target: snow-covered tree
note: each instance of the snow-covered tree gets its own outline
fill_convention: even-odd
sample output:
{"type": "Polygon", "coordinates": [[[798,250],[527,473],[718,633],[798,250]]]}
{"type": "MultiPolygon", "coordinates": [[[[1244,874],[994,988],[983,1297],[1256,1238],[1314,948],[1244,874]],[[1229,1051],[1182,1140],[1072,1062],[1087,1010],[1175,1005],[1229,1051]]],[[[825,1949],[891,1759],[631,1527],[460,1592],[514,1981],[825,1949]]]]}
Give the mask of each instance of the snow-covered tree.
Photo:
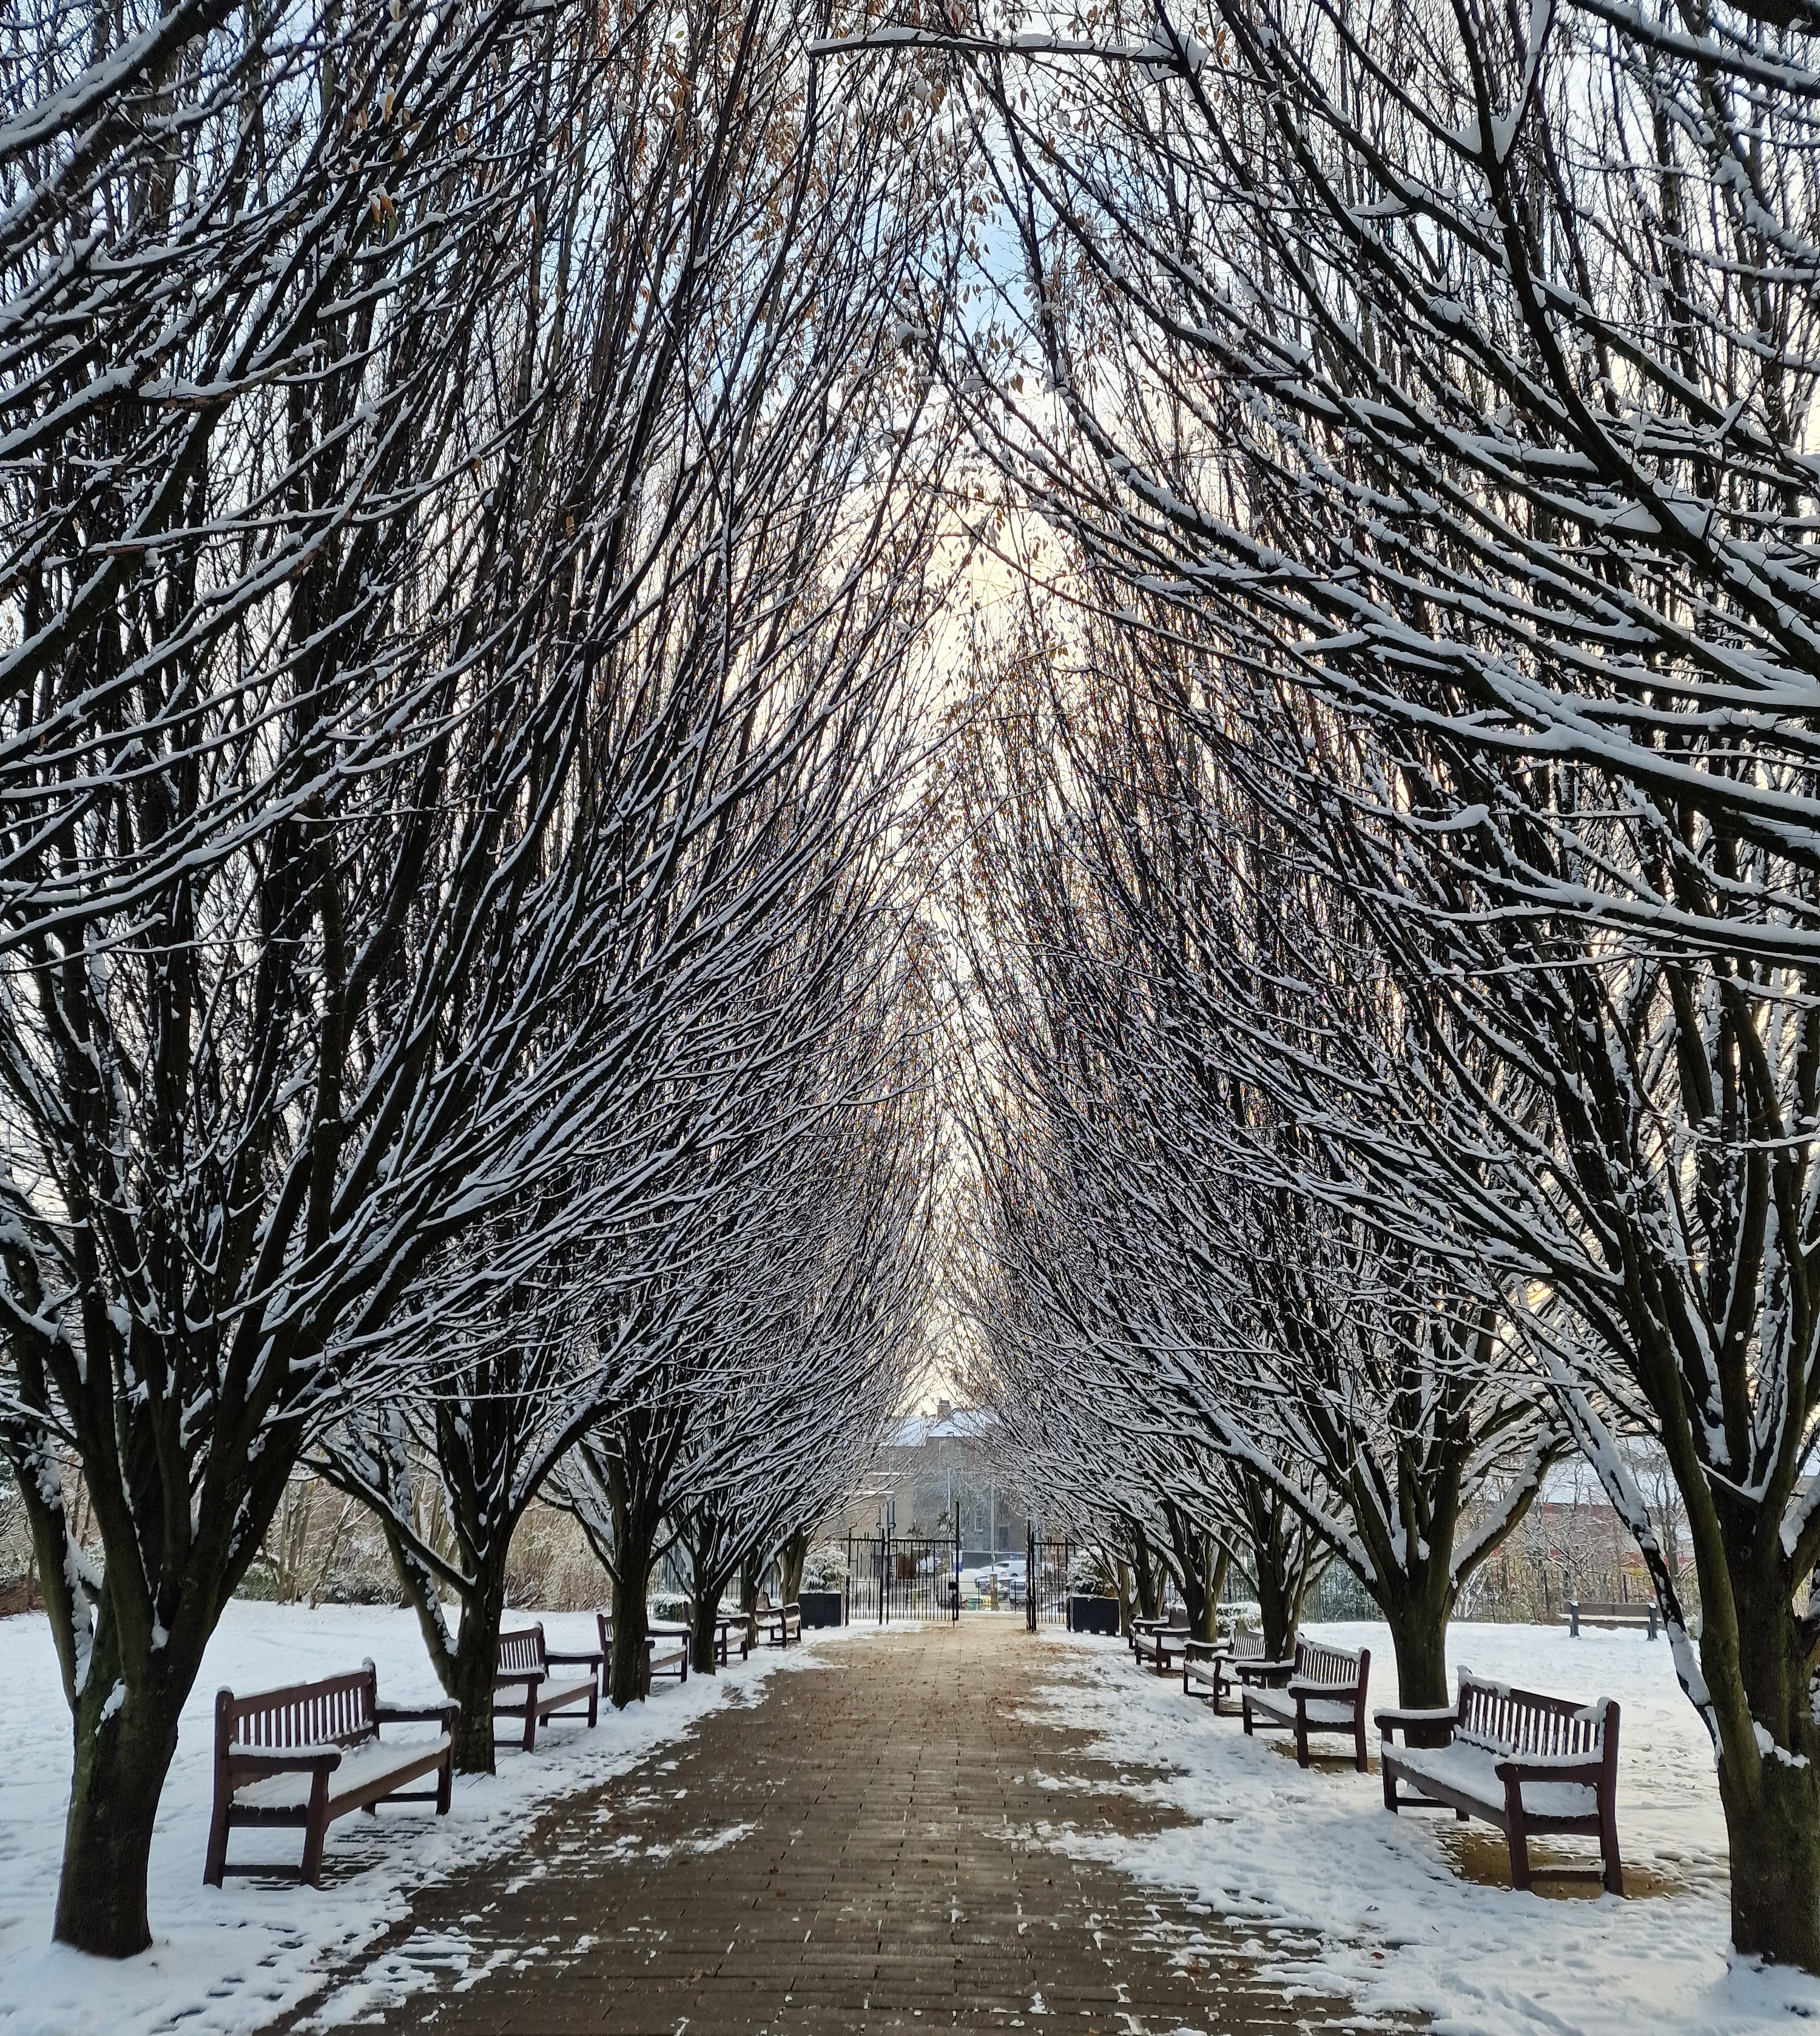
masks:
{"type": "MultiPolygon", "coordinates": [[[[915,379],[892,334],[921,202],[915,141],[823,87],[789,0],[661,8],[288,5],[243,13],[130,3],[22,16],[1,60],[3,324],[0,933],[11,987],[1,1008],[0,1442],[21,1477],[74,1721],[74,1778],[55,1929],[66,1942],[118,1955],[146,1944],[145,1867],[154,1811],[204,1646],[311,1437],[352,1413],[433,1392],[521,1316],[513,1285],[543,1274],[613,1150],[606,1123],[678,996],[718,965],[717,833],[786,767],[796,782],[841,769],[922,613],[929,508],[899,480],[917,451],[915,379]],[[93,1546],[77,1541],[58,1466],[78,1462],[94,1518],[93,1546]]],[[[533,1312],[520,1346],[575,1351],[569,1326],[533,1312]]]]}
{"type": "Polygon", "coordinates": [[[1814,104],[1805,13],[1720,5],[1698,13],[1575,0],[1500,13],[1415,1],[1304,13],[1270,0],[1216,0],[1201,13],[1102,11],[1095,35],[1007,49],[944,31],[1024,258],[955,368],[985,449],[1032,502],[1167,635],[1181,632],[1249,685],[1287,688],[1331,711],[1322,746],[1273,757],[1339,883],[1362,902],[1409,1016],[1404,1062],[1361,1056],[1377,1129],[1349,1161],[1373,1220],[1537,1300],[1518,1326],[1652,1566],[1682,1683],[1713,1732],[1731,1839],[1737,1946],[1820,1969],[1820,1729],[1813,1706],[1814,1638],[1794,1602],[1819,1552],[1820,1310],[1814,1303],[1816,782],[1810,715],[1820,601],[1814,567],[1814,104]],[[1614,1427],[1645,1427],[1671,1465],[1702,1597],[1696,1647],[1614,1427]]]}

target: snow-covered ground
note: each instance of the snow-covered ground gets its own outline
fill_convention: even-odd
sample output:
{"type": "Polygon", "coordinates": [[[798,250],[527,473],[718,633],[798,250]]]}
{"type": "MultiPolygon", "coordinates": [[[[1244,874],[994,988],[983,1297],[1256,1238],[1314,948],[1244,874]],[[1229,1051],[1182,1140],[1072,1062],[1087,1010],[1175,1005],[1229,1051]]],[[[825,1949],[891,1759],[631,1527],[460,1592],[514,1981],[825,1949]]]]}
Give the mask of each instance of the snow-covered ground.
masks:
{"type": "MultiPolygon", "coordinates": [[[[176,2027],[190,2036],[219,2036],[256,2029],[318,1990],[326,1967],[376,1937],[405,1911],[411,1888],[508,1847],[541,1803],[604,1779],[684,1731],[706,1710],[752,1691],[779,1667],[805,1665],[846,1633],[812,1634],[804,1650],[764,1650],[714,1677],[659,1681],[650,1702],[616,1715],[605,1707],[597,1729],[579,1721],[553,1721],[532,1754],[502,1745],[495,1778],[457,1778],[450,1815],[438,1819],[427,1806],[397,1806],[330,1827],[326,1888],[230,1878],[220,1891],[202,1884],[212,1793],[213,1705],[218,1686],[254,1691],[375,1662],[382,1702],[429,1702],[440,1697],[413,1613],[385,1608],[330,1608],[315,1611],[236,1602],[212,1642],[183,1722],[152,1849],[149,1913],[155,1945],[145,1955],[113,1966],[49,1944],[71,1763],[70,1724],[47,1620],[29,1614],[0,1621],[0,1711],[7,1736],[0,1765],[0,2036],[145,2036],[176,2027]]],[[[236,1831],[229,1862],[269,1857],[296,1868],[300,1832],[236,1831]]],[[[559,1650],[596,1645],[591,1616],[541,1614],[550,1645],[559,1650]]]]}
{"type": "MultiPolygon", "coordinates": [[[[1252,1930],[1259,1955],[1378,2011],[1425,2011],[1438,2036],[1754,2036],[1820,2015],[1820,1981],[1754,1967],[1729,1956],[1726,1837],[1708,1736],[1675,1681],[1666,1644],[1635,1633],[1589,1633],[1574,1641],[1562,1628],[1460,1624],[1450,1636],[1449,1664],[1527,1688],[1621,1705],[1618,1831],[1630,1897],[1513,1891],[1501,1834],[1433,1812],[1392,1815],[1383,1808],[1380,1777],[1332,1762],[1302,1773],[1282,1735],[1252,1739],[1170,1680],[1144,1674],[1122,1643],[1053,1633],[1055,1678],[1044,1678],[1032,1704],[1042,1718],[1089,1729],[1106,1758],[1173,1770],[1156,1792],[1193,1821],[1155,1836],[1103,1840],[1069,1832],[1064,1796],[1047,1839],[1189,1894],[1252,1930]]],[[[1396,1680],[1386,1628],[1337,1623],[1308,1630],[1347,1648],[1371,1647],[1371,1702],[1395,1703],[1396,1680]]],[[[1536,1857],[1578,1856],[1580,1841],[1538,1842],[1536,1857]]]]}

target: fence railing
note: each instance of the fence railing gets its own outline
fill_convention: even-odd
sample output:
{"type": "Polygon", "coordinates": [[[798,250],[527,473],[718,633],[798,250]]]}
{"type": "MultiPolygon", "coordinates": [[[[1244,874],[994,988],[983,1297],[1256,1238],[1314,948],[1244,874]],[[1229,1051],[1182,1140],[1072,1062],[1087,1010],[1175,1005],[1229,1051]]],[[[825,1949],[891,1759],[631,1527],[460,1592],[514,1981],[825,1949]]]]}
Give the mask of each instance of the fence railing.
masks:
{"type": "Polygon", "coordinates": [[[960,1552],[959,1537],[886,1535],[873,1536],[849,1536],[847,1548],[847,1618],[849,1623],[955,1619],[959,1617],[960,1552]]]}
{"type": "Polygon", "coordinates": [[[1069,1575],[1074,1550],[1071,1541],[1038,1537],[1032,1528],[1027,1537],[1026,1610],[1027,1624],[1033,1632],[1043,1624],[1068,1624],[1068,1614],[1069,1575]]]}

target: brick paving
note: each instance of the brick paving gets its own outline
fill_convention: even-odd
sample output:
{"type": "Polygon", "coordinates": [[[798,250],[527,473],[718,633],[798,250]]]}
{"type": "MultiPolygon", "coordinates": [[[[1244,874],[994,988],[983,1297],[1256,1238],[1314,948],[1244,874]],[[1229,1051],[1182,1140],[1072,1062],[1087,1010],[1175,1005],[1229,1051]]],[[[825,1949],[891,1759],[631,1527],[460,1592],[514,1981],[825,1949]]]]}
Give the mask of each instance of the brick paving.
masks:
{"type": "MultiPolygon", "coordinates": [[[[1240,1932],[1200,1906],[1061,1850],[1060,1827],[1098,1834],[1153,1831],[1180,1819],[1144,1792],[1155,1773],[1090,1758],[1081,1734],[1024,1717],[1039,1642],[1004,1619],[844,1640],[815,1665],[774,1676],[752,1702],[728,1705],[605,1788],[571,1797],[543,1815],[520,1853],[418,1894],[408,1930],[345,1980],[339,2012],[359,2006],[362,2025],[454,2036],[663,2036],[1026,2027],[1250,2036],[1366,2027],[1347,2003],[1308,1990],[1278,1957],[1268,1976],[1240,1932]],[[380,1974],[403,1969],[417,1989],[388,2010],[380,1974]]],[[[1044,1676],[1065,1672],[1065,1660],[1045,1650],[1044,1676]]]]}

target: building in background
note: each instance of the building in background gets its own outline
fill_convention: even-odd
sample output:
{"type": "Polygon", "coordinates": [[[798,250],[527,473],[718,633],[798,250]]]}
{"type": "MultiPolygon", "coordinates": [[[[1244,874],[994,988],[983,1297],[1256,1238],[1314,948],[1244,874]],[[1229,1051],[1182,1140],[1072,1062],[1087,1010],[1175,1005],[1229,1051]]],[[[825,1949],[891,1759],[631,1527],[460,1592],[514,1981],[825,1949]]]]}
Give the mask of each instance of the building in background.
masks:
{"type": "Polygon", "coordinates": [[[836,1521],[827,1522],[824,1531],[872,1534],[886,1525],[896,1534],[946,1536],[959,1525],[963,1564],[974,1564],[999,1555],[1023,1556],[1029,1514],[1022,1491],[1007,1485],[993,1460],[994,1417],[988,1412],[956,1407],[944,1397],[933,1409],[902,1416],[888,1436],[874,1475],[836,1521]]]}

